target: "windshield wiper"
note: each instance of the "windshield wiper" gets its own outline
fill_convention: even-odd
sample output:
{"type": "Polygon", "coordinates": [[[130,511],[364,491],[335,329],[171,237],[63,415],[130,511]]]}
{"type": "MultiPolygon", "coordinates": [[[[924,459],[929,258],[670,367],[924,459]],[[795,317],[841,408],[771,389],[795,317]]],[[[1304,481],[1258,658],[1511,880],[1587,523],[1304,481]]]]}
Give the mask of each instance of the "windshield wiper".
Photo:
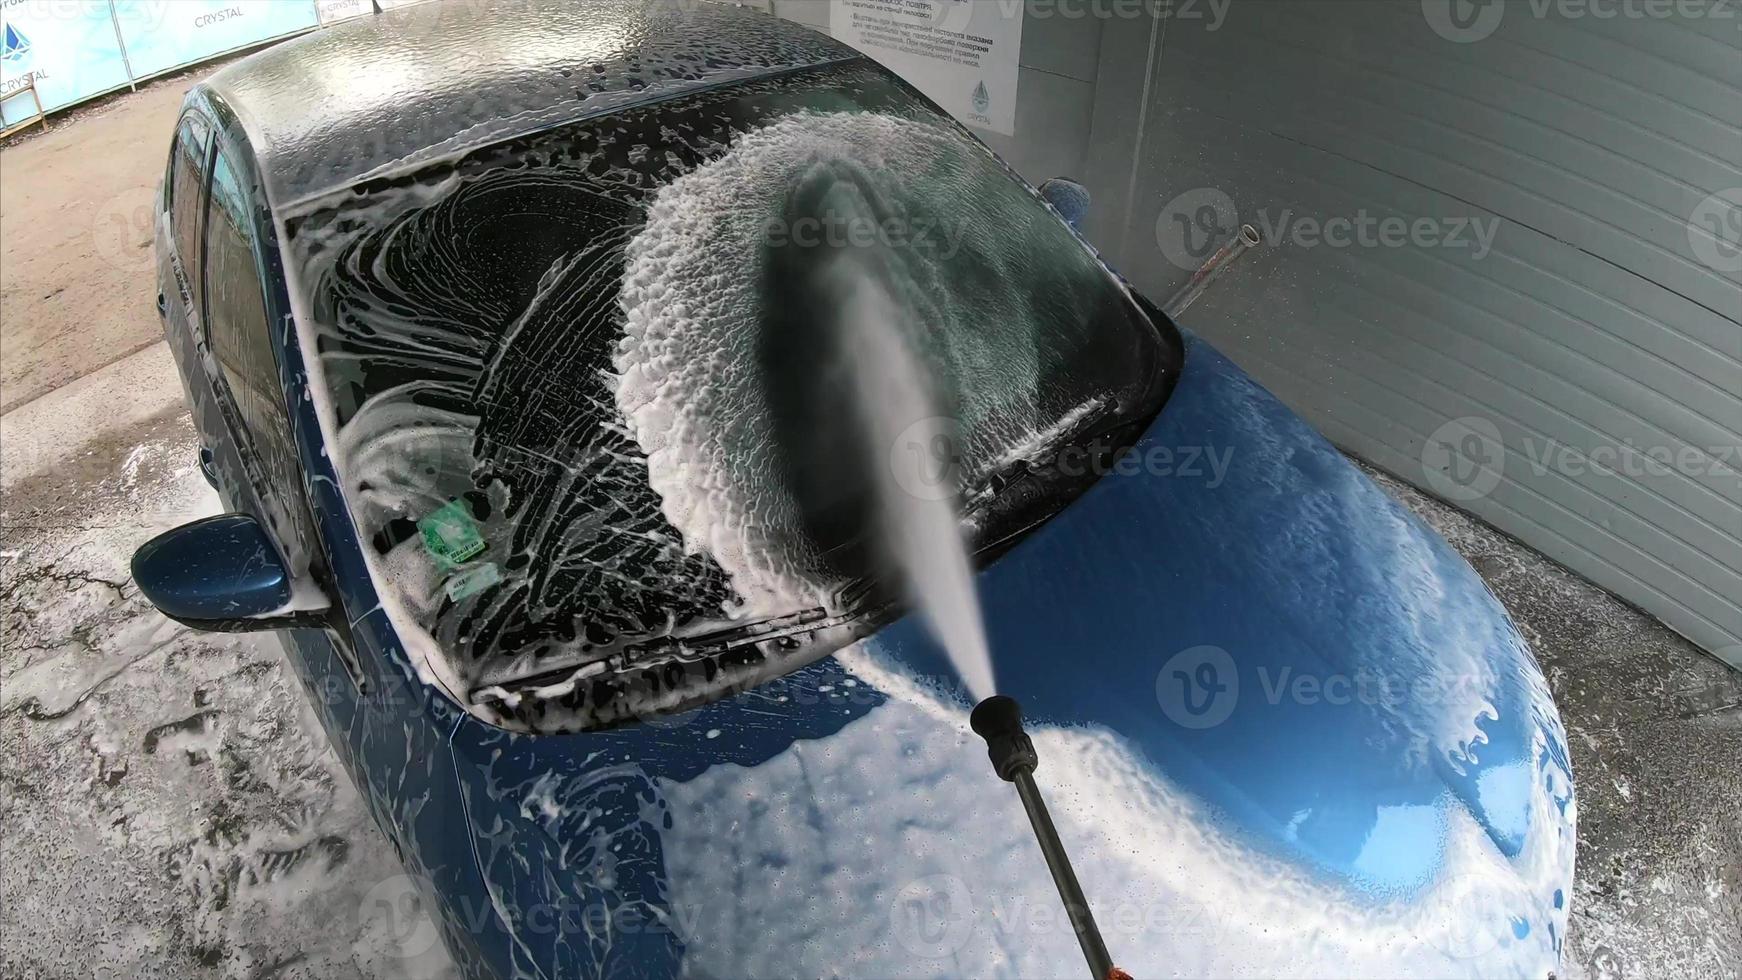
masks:
{"type": "Polygon", "coordinates": [[[567,656],[548,658],[533,671],[508,669],[479,677],[468,697],[472,703],[501,702],[505,695],[528,694],[538,688],[565,683],[572,679],[591,680],[629,671],[655,668],[666,665],[696,663],[750,646],[772,643],[779,649],[796,649],[804,645],[806,638],[828,630],[853,627],[869,628],[890,618],[897,604],[876,595],[873,582],[853,581],[838,590],[830,607],[815,606],[789,613],[695,634],[669,634],[601,649],[573,651],[567,656]]]}

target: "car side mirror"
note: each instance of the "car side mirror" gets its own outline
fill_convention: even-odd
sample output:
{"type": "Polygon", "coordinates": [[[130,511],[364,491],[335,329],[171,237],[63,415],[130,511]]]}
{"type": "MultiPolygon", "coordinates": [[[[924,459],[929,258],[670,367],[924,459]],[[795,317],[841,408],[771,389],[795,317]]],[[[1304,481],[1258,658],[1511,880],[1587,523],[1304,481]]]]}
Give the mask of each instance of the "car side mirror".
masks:
{"type": "Polygon", "coordinates": [[[1091,201],[1090,192],[1082,185],[1066,178],[1054,177],[1042,183],[1038,189],[1041,195],[1075,231],[1081,232],[1083,221],[1087,215],[1091,201]]]}
{"type": "Polygon", "coordinates": [[[233,513],[202,519],[162,533],[139,548],[131,560],[133,579],[147,599],[166,616],[200,631],[239,632],[322,626],[325,619],[319,611],[289,611],[293,595],[290,577],[264,529],[252,516],[233,513]]]}

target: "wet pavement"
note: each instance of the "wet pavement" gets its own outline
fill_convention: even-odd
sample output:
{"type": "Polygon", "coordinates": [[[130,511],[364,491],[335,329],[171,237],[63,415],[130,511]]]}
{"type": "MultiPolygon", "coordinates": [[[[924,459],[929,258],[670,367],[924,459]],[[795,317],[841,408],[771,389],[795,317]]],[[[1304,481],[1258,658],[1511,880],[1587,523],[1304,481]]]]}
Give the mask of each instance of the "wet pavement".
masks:
{"type": "Polygon", "coordinates": [[[34,433],[21,432],[17,412],[0,423],[6,451],[0,555],[0,778],[6,787],[0,817],[0,976],[25,978],[420,977],[445,975],[440,949],[403,956],[420,923],[391,848],[370,821],[272,636],[192,633],[150,609],[128,577],[132,549],[159,531],[218,510],[218,500],[195,467],[195,436],[165,354],[150,364],[148,349],[103,384],[80,383],[25,408],[34,433]]]}

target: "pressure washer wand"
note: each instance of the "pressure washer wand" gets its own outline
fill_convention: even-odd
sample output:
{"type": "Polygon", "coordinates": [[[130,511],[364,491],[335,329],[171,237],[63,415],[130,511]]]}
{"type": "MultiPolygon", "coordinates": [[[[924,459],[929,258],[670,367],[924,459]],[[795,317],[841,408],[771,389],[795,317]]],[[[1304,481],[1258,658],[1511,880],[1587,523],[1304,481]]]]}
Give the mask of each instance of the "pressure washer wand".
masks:
{"type": "Polygon", "coordinates": [[[1022,726],[1020,706],[1013,698],[995,695],[979,703],[969,716],[972,729],[988,742],[989,755],[998,776],[1015,784],[1094,980],[1131,980],[1130,976],[1114,965],[1096,924],[1087,901],[1032,775],[1038,764],[1037,752],[1022,726]]]}

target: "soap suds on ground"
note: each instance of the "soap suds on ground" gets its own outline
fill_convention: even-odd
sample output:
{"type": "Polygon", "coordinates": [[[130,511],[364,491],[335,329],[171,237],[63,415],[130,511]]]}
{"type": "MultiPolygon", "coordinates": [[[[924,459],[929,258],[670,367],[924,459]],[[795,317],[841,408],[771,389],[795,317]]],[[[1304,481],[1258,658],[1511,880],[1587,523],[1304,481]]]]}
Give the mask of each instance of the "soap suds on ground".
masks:
{"type": "MultiPolygon", "coordinates": [[[[195,462],[195,436],[187,414],[178,407],[68,451],[53,468],[15,480],[7,471],[0,525],[0,777],[6,785],[0,813],[0,975],[39,977],[424,977],[449,975],[440,948],[409,958],[400,955],[411,924],[384,894],[403,873],[337,761],[274,637],[193,633],[150,608],[128,576],[131,551],[155,533],[219,509],[195,462]]],[[[101,396],[57,407],[75,413],[101,411],[101,396]]]]}

